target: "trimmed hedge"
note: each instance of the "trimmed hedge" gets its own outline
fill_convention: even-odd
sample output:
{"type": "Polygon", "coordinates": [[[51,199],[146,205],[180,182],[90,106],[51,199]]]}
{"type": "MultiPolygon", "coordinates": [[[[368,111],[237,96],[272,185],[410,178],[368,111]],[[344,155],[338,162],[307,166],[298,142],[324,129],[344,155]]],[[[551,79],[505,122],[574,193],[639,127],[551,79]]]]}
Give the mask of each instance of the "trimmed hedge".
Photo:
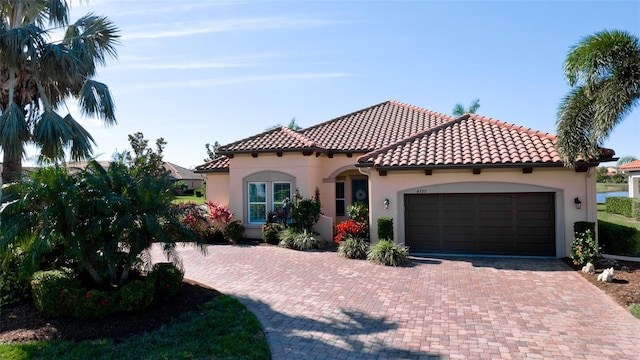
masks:
{"type": "Polygon", "coordinates": [[[155,299],[167,300],[179,293],[184,276],[184,272],[171,263],[156,263],[147,277],[148,279],[153,285],[155,289],[154,298],[155,299]]]}
{"type": "Polygon", "coordinates": [[[75,277],[70,269],[65,268],[58,270],[39,271],[33,274],[31,282],[32,297],[35,307],[46,316],[53,317],[65,315],[69,315],[74,305],[70,303],[77,294],[74,290],[72,294],[70,289],[76,290],[81,288],[81,282],[75,277]]]}
{"type": "Polygon", "coordinates": [[[377,230],[378,239],[385,239],[392,240],[394,239],[393,234],[393,218],[386,217],[382,217],[377,219],[378,232],[377,230]]]}
{"type": "Polygon", "coordinates": [[[619,214],[627,217],[637,219],[635,220],[640,220],[640,199],[631,198],[627,197],[608,197],[606,200],[606,212],[610,213],[619,214]]]}
{"type": "Polygon", "coordinates": [[[20,266],[25,260],[25,254],[18,249],[9,249],[5,259],[5,263],[0,267],[0,306],[2,306],[17,303],[28,298],[29,296],[29,280],[20,274],[20,266]]]}
{"type": "Polygon", "coordinates": [[[598,235],[599,245],[603,248],[603,252],[609,254],[633,256],[638,251],[640,238],[640,232],[635,228],[599,220],[598,223],[598,235]]]}
{"type": "Polygon", "coordinates": [[[574,222],[574,238],[579,234],[587,232],[585,231],[590,229],[592,233],[595,233],[596,227],[596,223],[594,222],[582,221],[577,221],[579,222],[574,222]]]}

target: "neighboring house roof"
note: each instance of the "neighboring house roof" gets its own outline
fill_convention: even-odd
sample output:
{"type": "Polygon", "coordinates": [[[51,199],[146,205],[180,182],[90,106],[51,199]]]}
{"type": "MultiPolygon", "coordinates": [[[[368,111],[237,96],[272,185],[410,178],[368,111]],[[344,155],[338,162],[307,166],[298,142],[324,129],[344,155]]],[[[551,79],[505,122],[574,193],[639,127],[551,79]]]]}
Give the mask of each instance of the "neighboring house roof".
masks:
{"type": "Polygon", "coordinates": [[[634,161],[633,161],[621,166],[620,169],[629,171],[640,170],[640,160],[636,160],[634,161]]]}
{"type": "Polygon", "coordinates": [[[229,172],[229,158],[226,156],[222,156],[205,163],[196,167],[196,172],[229,172]]]}
{"type": "Polygon", "coordinates": [[[164,165],[165,169],[170,172],[170,176],[174,179],[179,180],[202,180],[201,176],[195,173],[194,171],[169,162],[165,162],[164,165]]]}
{"type": "MultiPolygon", "coordinates": [[[[343,153],[360,155],[357,166],[362,167],[373,166],[378,169],[398,169],[455,167],[564,166],[555,147],[556,139],[554,135],[473,114],[465,114],[459,118],[423,109],[396,101],[388,101],[297,131],[282,127],[266,131],[262,133],[218,148],[218,152],[224,156],[196,167],[196,172],[227,172],[230,158],[239,153],[289,152],[296,151],[335,154],[343,153]]],[[[614,157],[613,150],[602,148],[601,159],[614,157]]]]}
{"type": "Polygon", "coordinates": [[[358,158],[358,166],[374,166],[379,169],[388,168],[421,168],[455,167],[501,166],[529,164],[542,165],[563,166],[555,148],[556,136],[473,114],[466,114],[458,118],[422,132],[399,142],[369,153],[358,158]]]}

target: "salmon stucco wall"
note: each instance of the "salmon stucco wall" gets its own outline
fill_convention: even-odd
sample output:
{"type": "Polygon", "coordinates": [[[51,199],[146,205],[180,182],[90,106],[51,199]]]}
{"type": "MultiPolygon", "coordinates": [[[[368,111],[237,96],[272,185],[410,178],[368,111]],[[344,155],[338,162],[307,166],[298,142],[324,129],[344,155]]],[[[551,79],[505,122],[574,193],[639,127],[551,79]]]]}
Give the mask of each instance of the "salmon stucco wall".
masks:
{"type": "MultiPolygon", "coordinates": [[[[592,167],[586,172],[576,172],[570,169],[560,168],[535,168],[533,173],[525,174],[519,169],[483,169],[479,175],[473,175],[471,169],[449,170],[434,170],[432,175],[425,175],[424,171],[389,171],[386,176],[380,176],[377,171],[372,171],[369,176],[370,186],[370,224],[376,224],[379,217],[392,217],[394,224],[394,237],[398,243],[404,244],[404,195],[421,193],[496,192],[555,192],[556,240],[556,256],[561,257],[570,255],[570,245],[573,238],[573,224],[577,221],[597,221],[595,172],[592,167]],[[577,196],[582,202],[582,209],[577,209],[573,201],[577,196]],[[384,208],[383,203],[385,199],[391,200],[388,209],[384,208]]],[[[372,228],[371,235],[373,243],[377,241],[377,232],[372,228]]]]}

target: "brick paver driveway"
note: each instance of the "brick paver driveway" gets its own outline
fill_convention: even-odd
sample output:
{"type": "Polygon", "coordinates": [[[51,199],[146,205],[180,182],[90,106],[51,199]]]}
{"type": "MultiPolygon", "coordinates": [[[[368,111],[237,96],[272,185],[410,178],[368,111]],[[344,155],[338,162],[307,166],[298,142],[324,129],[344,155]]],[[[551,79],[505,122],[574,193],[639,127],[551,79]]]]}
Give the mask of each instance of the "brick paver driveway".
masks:
{"type": "MultiPolygon", "coordinates": [[[[332,252],[302,252],[269,246],[218,246],[209,246],[207,257],[190,248],[180,249],[186,269],[186,277],[213,287],[242,301],[257,317],[263,325],[274,359],[438,359],[442,358],[499,359],[543,358],[548,359],[640,359],[640,321],[560,261],[552,259],[496,259],[490,258],[426,259],[414,258],[412,266],[399,268],[379,266],[365,261],[343,259],[332,252]]],[[[162,260],[155,252],[154,260],[162,260]]]]}

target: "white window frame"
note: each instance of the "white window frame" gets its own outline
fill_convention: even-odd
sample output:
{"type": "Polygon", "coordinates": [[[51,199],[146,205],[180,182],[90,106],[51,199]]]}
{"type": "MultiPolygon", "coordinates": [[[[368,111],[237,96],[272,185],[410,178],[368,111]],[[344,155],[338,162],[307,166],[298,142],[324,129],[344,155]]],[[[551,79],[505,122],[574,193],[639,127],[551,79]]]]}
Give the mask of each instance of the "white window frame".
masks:
{"type": "Polygon", "coordinates": [[[267,218],[267,210],[269,209],[268,204],[269,194],[267,193],[268,189],[268,182],[260,181],[253,181],[247,183],[247,190],[248,212],[247,216],[248,220],[248,223],[256,224],[265,223],[267,218]],[[264,202],[251,201],[251,189],[252,185],[259,185],[263,186],[264,190],[264,202]],[[252,205],[264,205],[265,212],[263,218],[252,221],[252,205]]]}
{"type": "Polygon", "coordinates": [[[342,217],[347,215],[346,210],[346,182],[344,181],[336,181],[335,183],[334,194],[336,195],[335,202],[335,207],[336,216],[342,217]],[[342,188],[343,196],[342,198],[337,197],[337,188],[338,184],[342,184],[342,188]],[[337,215],[339,214],[337,202],[341,200],[343,204],[341,211],[342,209],[342,215],[337,215]]]}

